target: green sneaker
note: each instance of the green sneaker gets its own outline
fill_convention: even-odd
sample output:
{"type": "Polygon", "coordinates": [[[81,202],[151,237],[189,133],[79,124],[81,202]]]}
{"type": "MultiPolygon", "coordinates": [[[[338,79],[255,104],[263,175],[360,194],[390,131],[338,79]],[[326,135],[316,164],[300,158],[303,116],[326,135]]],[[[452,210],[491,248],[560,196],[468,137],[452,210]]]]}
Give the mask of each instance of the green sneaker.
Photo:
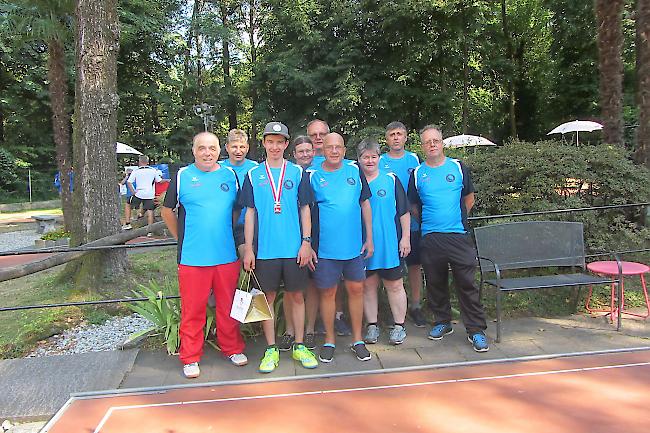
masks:
{"type": "Polygon", "coordinates": [[[301,363],[304,368],[311,369],[318,367],[318,362],[314,354],[302,344],[296,344],[293,348],[292,355],[293,359],[301,362],[301,363]]]}
{"type": "Polygon", "coordinates": [[[278,348],[274,346],[269,346],[266,350],[264,355],[260,363],[259,370],[260,373],[270,373],[275,370],[279,363],[279,352],[278,348]]]}

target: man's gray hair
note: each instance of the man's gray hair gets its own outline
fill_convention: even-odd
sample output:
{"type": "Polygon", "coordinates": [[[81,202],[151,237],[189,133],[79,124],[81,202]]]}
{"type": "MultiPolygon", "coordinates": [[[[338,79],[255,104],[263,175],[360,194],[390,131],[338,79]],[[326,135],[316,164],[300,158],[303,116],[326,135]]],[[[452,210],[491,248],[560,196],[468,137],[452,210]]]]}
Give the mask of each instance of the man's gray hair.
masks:
{"type": "Polygon", "coordinates": [[[429,124],[425,126],[419,131],[420,136],[429,130],[435,130],[439,132],[440,132],[441,136],[443,133],[441,127],[435,124],[429,124]]]}
{"type": "Polygon", "coordinates": [[[146,155],[140,155],[138,158],[139,163],[142,164],[148,164],[149,162],[149,157],[146,155]]]}
{"type": "Polygon", "coordinates": [[[321,123],[325,125],[327,130],[327,133],[330,133],[330,128],[327,122],[323,120],[319,119],[314,119],[307,124],[306,128],[308,129],[312,124],[317,123],[321,123]]]}
{"type": "Polygon", "coordinates": [[[380,155],[381,155],[381,151],[380,146],[377,140],[369,137],[362,140],[357,146],[357,158],[360,158],[363,153],[367,151],[373,151],[380,155]]]}
{"type": "Polygon", "coordinates": [[[386,132],[391,131],[397,129],[401,129],[405,131],[407,131],[407,129],[406,127],[402,122],[398,121],[392,121],[394,122],[390,122],[386,127],[386,132]]]}

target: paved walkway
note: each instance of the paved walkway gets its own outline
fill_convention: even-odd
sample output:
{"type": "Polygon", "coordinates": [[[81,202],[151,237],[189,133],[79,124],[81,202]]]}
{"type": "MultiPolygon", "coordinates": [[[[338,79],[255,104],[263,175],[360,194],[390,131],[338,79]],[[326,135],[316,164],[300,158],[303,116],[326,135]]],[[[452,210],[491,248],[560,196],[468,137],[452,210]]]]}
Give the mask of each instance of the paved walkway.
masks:
{"type": "MultiPolygon", "coordinates": [[[[650,321],[625,319],[622,332],[618,332],[603,318],[577,315],[558,319],[530,318],[511,320],[504,323],[503,341],[498,344],[492,342],[490,352],[478,354],[472,350],[462,326],[456,325],[456,332],[439,342],[426,339],[427,330],[410,327],[408,339],[402,346],[394,347],[385,343],[387,336],[382,335],[380,344],[369,346],[374,355],[372,361],[360,362],[346,348],[350,342],[349,338],[339,338],[335,362],[321,365],[315,370],[305,370],[292,361],[288,353],[282,353],[280,367],[272,374],[263,376],[257,372],[258,361],[264,349],[263,337],[248,342],[247,352],[250,362],[248,366],[240,368],[234,367],[208,344],[201,366],[202,372],[200,378],[190,381],[183,378],[177,357],[169,356],[162,350],[152,351],[136,349],[120,351],[0,361],[0,419],[43,420],[52,415],[68,398],[71,393],[111,389],[121,389],[248,379],[264,379],[292,376],[394,368],[399,367],[432,365],[441,367],[446,364],[465,361],[508,359],[521,357],[642,347],[650,347],[650,321]]],[[[487,335],[494,336],[494,327],[490,326],[487,335]]]]}

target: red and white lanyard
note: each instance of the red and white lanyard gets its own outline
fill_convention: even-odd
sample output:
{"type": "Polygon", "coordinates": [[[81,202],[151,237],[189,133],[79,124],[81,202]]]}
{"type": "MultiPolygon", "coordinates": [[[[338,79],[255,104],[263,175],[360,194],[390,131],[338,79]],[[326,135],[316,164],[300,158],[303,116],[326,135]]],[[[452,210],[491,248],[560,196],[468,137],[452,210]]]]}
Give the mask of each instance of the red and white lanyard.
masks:
{"type": "Polygon", "coordinates": [[[272,191],[274,202],[274,213],[281,213],[281,197],[284,180],[285,173],[287,164],[283,158],[282,168],[281,169],[278,186],[276,188],[276,185],[269,166],[267,161],[265,161],[265,167],[269,182],[272,191]]]}

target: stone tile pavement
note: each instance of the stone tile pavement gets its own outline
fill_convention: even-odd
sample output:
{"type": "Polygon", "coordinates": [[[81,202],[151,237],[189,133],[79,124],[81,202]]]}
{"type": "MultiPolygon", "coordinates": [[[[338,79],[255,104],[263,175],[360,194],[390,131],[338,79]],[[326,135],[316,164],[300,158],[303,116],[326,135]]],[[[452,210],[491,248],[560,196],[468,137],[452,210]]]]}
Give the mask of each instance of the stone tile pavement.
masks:
{"type": "MultiPolygon", "coordinates": [[[[624,319],[622,332],[616,332],[615,327],[602,317],[576,315],[564,318],[528,318],[514,319],[504,322],[502,343],[491,342],[490,352],[474,353],[461,324],[456,324],[454,333],[439,341],[432,341],[427,338],[428,329],[408,328],[409,335],[404,344],[396,347],[387,344],[387,332],[383,332],[378,344],[368,346],[374,356],[369,362],[359,362],[347,348],[351,342],[350,338],[339,338],[334,363],[321,365],[315,370],[305,370],[291,359],[289,351],[282,353],[279,369],[268,375],[262,375],[256,370],[265,345],[262,337],[248,342],[247,352],[250,362],[246,367],[234,367],[210,345],[206,345],[206,351],[202,361],[200,378],[189,381],[183,377],[177,357],[167,355],[164,350],[153,351],[136,349],[121,351],[0,361],[0,422],[6,419],[27,421],[46,420],[65,402],[71,393],[101,390],[167,386],[250,379],[258,380],[315,374],[319,375],[414,366],[438,366],[458,362],[503,359],[531,356],[644,347],[650,348],[650,320],[624,319]]],[[[487,332],[489,338],[496,334],[492,323],[487,332]]]]}

